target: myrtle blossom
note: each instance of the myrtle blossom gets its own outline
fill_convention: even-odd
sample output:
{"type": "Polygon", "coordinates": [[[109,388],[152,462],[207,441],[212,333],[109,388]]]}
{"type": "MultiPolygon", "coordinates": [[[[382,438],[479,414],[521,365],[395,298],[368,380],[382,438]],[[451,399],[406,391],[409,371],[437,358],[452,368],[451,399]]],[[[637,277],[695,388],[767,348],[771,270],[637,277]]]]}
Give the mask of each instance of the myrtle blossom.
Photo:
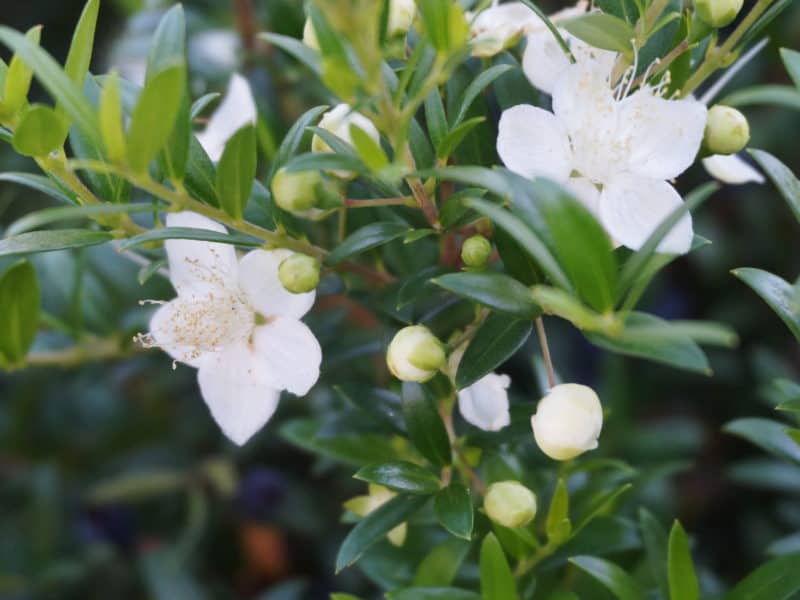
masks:
{"type": "MultiPolygon", "coordinates": [[[[497,147],[501,159],[510,170],[527,177],[547,177],[566,185],[597,217],[614,241],[637,251],[652,232],[683,200],[668,181],[685,171],[694,161],[703,138],[707,111],[703,104],[692,99],[670,100],[661,97],[661,88],[645,85],[631,94],[632,74],[612,88],[610,68],[604,70],[598,61],[584,60],[566,67],[554,86],[552,102],[553,112],[529,105],[517,105],[503,112],[500,120],[497,147]]],[[[660,244],[659,252],[680,254],[690,250],[693,235],[691,215],[686,214],[660,244]]]]}
{"type": "MultiPolygon", "coordinates": [[[[473,384],[458,391],[458,403],[459,411],[464,419],[472,425],[486,431],[498,431],[510,424],[509,398],[507,390],[510,386],[511,380],[509,376],[504,374],[489,373],[473,384]]],[[[464,343],[452,351],[448,359],[447,370],[454,381],[457,370],[468,344],[464,343]]]]}
{"type": "Polygon", "coordinates": [[[765,182],[765,179],[761,173],[736,154],[730,155],[713,155],[703,159],[702,162],[704,168],[710,175],[721,182],[736,185],[748,183],[752,182],[761,184],[765,182]]]}
{"type": "MultiPolygon", "coordinates": [[[[314,335],[300,319],[314,304],[315,292],[292,294],[281,285],[278,274],[279,266],[292,252],[283,249],[251,251],[239,260],[232,245],[173,239],[165,242],[171,282],[177,293],[177,298],[160,306],[150,321],[149,333],[139,337],[145,346],[161,348],[176,361],[197,368],[200,391],[214,418],[226,435],[237,444],[243,444],[270,419],[277,406],[282,389],[298,395],[305,395],[318,379],[322,351],[314,335]]],[[[183,212],[167,215],[166,226],[196,228],[226,233],[224,226],[195,213],[183,212]]]]}
{"type": "Polygon", "coordinates": [[[231,77],[228,88],[222,101],[210,117],[205,129],[196,136],[211,160],[215,162],[221,158],[226,143],[238,130],[249,124],[255,124],[257,117],[257,109],[249,83],[241,74],[235,73],[231,77]]]}

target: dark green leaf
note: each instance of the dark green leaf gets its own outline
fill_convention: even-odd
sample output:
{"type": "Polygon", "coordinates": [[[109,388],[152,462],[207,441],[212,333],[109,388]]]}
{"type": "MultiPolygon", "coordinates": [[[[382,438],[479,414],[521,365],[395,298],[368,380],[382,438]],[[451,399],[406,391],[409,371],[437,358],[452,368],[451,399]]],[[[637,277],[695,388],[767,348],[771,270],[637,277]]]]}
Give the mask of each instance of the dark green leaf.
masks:
{"type": "Polygon", "coordinates": [[[237,234],[223,233],[205,229],[181,227],[165,227],[147,231],[126,240],[120,246],[121,251],[134,246],[149,242],[173,239],[183,239],[222,243],[246,247],[260,247],[261,242],[253,238],[237,234]]]}
{"type": "Polygon", "coordinates": [[[426,123],[433,143],[435,147],[439,146],[447,135],[449,128],[441,95],[438,86],[426,98],[424,104],[426,123]]]}
{"type": "Polygon", "coordinates": [[[409,382],[404,382],[402,389],[403,413],[409,438],[419,452],[435,465],[445,466],[451,463],[451,448],[446,429],[440,415],[423,386],[417,383],[409,382]]]}
{"type": "Polygon", "coordinates": [[[458,482],[454,482],[437,494],[434,501],[434,510],[440,524],[453,535],[466,540],[471,540],[474,520],[473,506],[469,488],[458,482]]]}
{"type": "Polygon", "coordinates": [[[795,291],[792,285],[781,278],[766,271],[752,268],[741,268],[733,271],[734,275],[743,281],[755,291],[785,323],[796,338],[800,341],[800,308],[797,304],[795,291]]]}
{"type": "Polygon", "coordinates": [[[788,600],[795,598],[800,588],[800,554],[793,554],[774,559],[764,564],[750,574],[730,591],[723,599],[727,600],[788,600]]]}
{"type": "Polygon", "coordinates": [[[631,40],[636,38],[636,34],[632,26],[625,21],[613,15],[593,12],[582,16],[560,22],[559,26],[564,28],[571,34],[590,45],[597,48],[619,52],[628,55],[632,52],[631,40]]]}
{"type": "Polygon", "coordinates": [[[404,461],[394,461],[392,462],[368,465],[359,470],[354,477],[363,481],[379,484],[396,491],[414,494],[429,495],[438,492],[441,485],[438,477],[428,470],[416,464],[404,461]]]}
{"type": "Polygon", "coordinates": [[[569,517],[569,495],[564,479],[559,478],[552,497],[546,520],[546,531],[549,543],[558,544],[564,543],[571,533],[571,523],[569,517]]]}
{"type": "Polygon", "coordinates": [[[449,157],[459,146],[468,134],[477,126],[486,121],[486,118],[482,116],[477,116],[461,123],[455,127],[448,133],[437,147],[436,153],[439,158],[443,159],[449,157]]]}
{"type": "Polygon", "coordinates": [[[797,219],[800,221],[800,180],[793,174],[791,170],[775,157],[767,152],[753,149],[750,153],[756,161],[764,170],[779,190],[797,219]]]}
{"type": "Polygon", "coordinates": [[[280,435],[290,443],[311,452],[348,464],[359,466],[373,463],[377,460],[390,461],[399,459],[398,453],[391,440],[385,433],[329,432],[324,430],[321,424],[311,419],[296,419],[285,423],[280,430],[280,435]]]}
{"type": "Polygon", "coordinates": [[[0,240],[0,256],[18,255],[76,248],[100,244],[110,241],[113,237],[110,233],[102,231],[95,231],[80,229],[67,229],[63,230],[52,230],[24,233],[0,240]]]}
{"type": "Polygon", "coordinates": [[[450,128],[453,129],[462,123],[474,101],[481,93],[499,77],[514,68],[512,65],[504,64],[498,64],[480,73],[467,87],[456,103],[457,109],[451,119],[450,128]]]}
{"type": "Polygon", "coordinates": [[[137,204],[100,204],[98,205],[55,207],[29,213],[11,224],[6,231],[6,236],[11,236],[37,229],[55,222],[75,219],[90,218],[97,215],[131,214],[151,212],[156,209],[151,205],[137,204]]]}
{"type": "Polygon", "coordinates": [[[533,300],[529,289],[511,277],[498,273],[488,272],[473,272],[451,273],[439,276],[430,281],[435,284],[455,294],[497,311],[522,319],[532,320],[541,314],[541,310],[533,300]]]}
{"type": "Polygon", "coordinates": [[[666,531],[650,512],[643,508],[639,508],[639,521],[641,533],[650,572],[664,598],[669,598],[669,588],[667,570],[667,557],[668,537],[666,531]]]}
{"type": "Polygon", "coordinates": [[[59,186],[52,180],[44,176],[21,172],[9,172],[5,173],[0,173],[0,181],[4,181],[16,183],[36,190],[60,202],[68,204],[75,204],[75,199],[59,186]]]}
{"type": "Polygon", "coordinates": [[[531,322],[513,318],[500,314],[492,314],[487,319],[468,346],[459,365],[456,377],[456,384],[459,390],[471,385],[489,373],[493,371],[507,360],[522,346],[529,336],[532,330],[531,322]]]}
{"type": "Polygon", "coordinates": [[[404,235],[409,231],[408,226],[394,222],[378,222],[362,227],[349,236],[327,256],[325,262],[329,265],[335,265],[353,256],[387,243],[404,235]]]}
{"type": "Polygon", "coordinates": [[[242,218],[246,204],[250,196],[253,187],[257,164],[256,141],[255,128],[251,125],[247,125],[236,132],[227,142],[217,168],[217,190],[223,210],[236,219],[242,218]]]}
{"type": "Polygon", "coordinates": [[[643,600],[646,596],[645,592],[631,576],[618,566],[606,560],[590,556],[579,556],[570,558],[570,562],[591,576],[602,584],[620,600],[643,600]]]}
{"type": "Polygon", "coordinates": [[[304,64],[317,75],[321,75],[322,71],[319,58],[319,53],[298,40],[292,37],[271,33],[260,33],[258,37],[267,42],[277,46],[304,64]]]}
{"type": "Polygon", "coordinates": [[[445,587],[412,587],[389,592],[386,595],[387,600],[481,600],[481,596],[474,592],[467,590],[457,588],[445,587]]]}
{"type": "Polygon", "coordinates": [[[308,126],[327,110],[328,106],[322,105],[310,109],[300,116],[287,133],[277,151],[270,169],[270,175],[268,179],[271,180],[273,174],[289,161],[299,148],[305,134],[308,126]]]}
{"type": "Polygon", "coordinates": [[[505,555],[499,542],[493,533],[489,533],[484,539],[481,545],[479,562],[480,572],[481,596],[483,600],[519,600],[514,579],[505,555]]]}
{"type": "Polygon", "coordinates": [[[781,58],[785,67],[796,87],[800,90],[800,52],[787,48],[781,48],[780,51],[781,58]]]}
{"type": "Polygon", "coordinates": [[[788,425],[780,422],[761,418],[741,418],[728,423],[723,427],[723,431],[745,439],[773,455],[781,459],[800,464],[800,445],[787,433],[788,425]]]}

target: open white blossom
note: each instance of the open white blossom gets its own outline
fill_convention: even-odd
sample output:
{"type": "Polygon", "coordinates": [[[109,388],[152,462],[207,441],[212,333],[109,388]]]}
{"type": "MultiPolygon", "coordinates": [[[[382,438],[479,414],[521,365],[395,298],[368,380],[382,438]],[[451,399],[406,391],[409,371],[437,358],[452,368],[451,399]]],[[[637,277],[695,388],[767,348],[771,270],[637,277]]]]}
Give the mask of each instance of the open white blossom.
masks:
{"type": "MultiPolygon", "coordinates": [[[[140,338],[145,345],[162,348],[175,360],[197,368],[200,390],[213,416],[227,437],[239,445],[243,444],[268,421],[276,409],[282,389],[298,395],[305,395],[318,380],[322,351],[314,335],[300,319],[313,305],[316,293],[293,294],[284,289],[278,277],[279,264],[293,253],[287,250],[253,250],[238,260],[233,245],[174,239],[165,242],[169,265],[170,280],[178,297],[158,308],[150,322],[150,333],[140,338]]],[[[167,215],[167,226],[205,229],[225,233],[224,226],[195,213],[183,212],[167,215]]]]}
{"type": "Polygon", "coordinates": [[[226,143],[237,131],[246,125],[256,123],[257,111],[251,88],[247,80],[240,74],[234,73],[231,78],[225,96],[217,108],[212,114],[204,131],[200,132],[196,136],[211,160],[215,162],[221,158],[226,143]]]}
{"type": "Polygon", "coordinates": [[[765,182],[763,175],[757,170],[740,157],[735,155],[712,155],[702,160],[703,166],[710,175],[721,182],[736,185],[752,182],[761,184],[765,182]]]}
{"type": "MultiPolygon", "coordinates": [[[[653,231],[683,200],[668,181],[682,173],[693,163],[703,138],[707,110],[703,104],[693,99],[668,100],[661,97],[659,88],[644,86],[630,94],[630,76],[612,90],[610,83],[611,71],[592,59],[569,65],[559,77],[553,91],[553,112],[529,105],[519,105],[504,111],[500,120],[497,147],[501,159],[510,170],[527,177],[547,177],[566,185],[599,219],[613,240],[634,250],[639,249],[653,231]]],[[[690,250],[693,237],[691,216],[686,214],[660,244],[659,252],[679,254],[690,250]]]]}

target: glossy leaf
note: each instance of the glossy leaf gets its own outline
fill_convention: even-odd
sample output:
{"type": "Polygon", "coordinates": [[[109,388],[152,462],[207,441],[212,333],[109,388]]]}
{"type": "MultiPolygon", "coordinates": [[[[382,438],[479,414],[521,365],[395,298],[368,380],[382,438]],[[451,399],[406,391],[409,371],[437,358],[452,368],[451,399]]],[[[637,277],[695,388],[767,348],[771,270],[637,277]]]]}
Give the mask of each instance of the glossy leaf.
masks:
{"type": "Polygon", "coordinates": [[[797,303],[795,289],[791,284],[776,275],[759,269],[749,268],[734,269],[733,274],[744,282],[754,290],[784,322],[796,338],[800,341],[800,307],[797,303]]]}
{"type": "Polygon", "coordinates": [[[645,592],[636,581],[620,567],[606,560],[591,556],[577,556],[570,559],[570,562],[591,576],[603,585],[619,600],[643,600],[646,596],[645,592]]]}
{"type": "Polygon", "coordinates": [[[451,120],[450,127],[451,130],[460,125],[466,117],[470,108],[477,97],[490,85],[498,78],[512,69],[513,67],[507,64],[499,64],[482,71],[467,87],[456,103],[456,109],[454,112],[454,116],[451,120]]]}
{"type": "Polygon", "coordinates": [[[471,385],[501,365],[513,355],[526,341],[532,330],[532,326],[529,321],[521,320],[501,314],[492,314],[486,320],[470,343],[459,365],[456,377],[456,384],[459,390],[471,385]]]}
{"type": "Polygon", "coordinates": [[[441,587],[451,585],[470,549],[470,543],[464,540],[450,537],[443,542],[434,547],[419,564],[413,582],[413,586],[426,587],[441,587]]]}
{"type": "Polygon", "coordinates": [[[255,128],[251,125],[247,125],[236,132],[227,142],[217,167],[217,190],[223,210],[236,219],[242,218],[246,204],[253,188],[257,165],[256,137],[255,128]]]}
{"type": "Polygon", "coordinates": [[[679,522],[675,521],[669,536],[668,549],[668,575],[670,594],[670,600],[699,600],[700,596],[698,582],[691,555],[687,536],[679,522]]]}
{"type": "Polygon", "coordinates": [[[467,540],[471,539],[474,521],[473,506],[470,492],[468,488],[459,482],[453,482],[447,487],[438,492],[434,500],[434,510],[439,523],[448,531],[455,536],[467,540]]]}
{"type": "Polygon", "coordinates": [[[750,153],[756,161],[764,170],[768,176],[779,190],[791,209],[798,221],[800,221],[800,180],[794,175],[790,169],[779,160],[767,152],[753,149],[750,153]]]}
{"type": "Polygon", "coordinates": [[[113,239],[113,235],[107,232],[81,229],[66,229],[62,230],[52,230],[29,232],[5,238],[0,241],[0,256],[7,256],[46,252],[90,246],[104,243],[113,239]]]}
{"type": "Polygon", "coordinates": [[[378,222],[362,227],[349,236],[325,258],[325,262],[329,265],[335,265],[354,256],[404,236],[409,230],[406,225],[394,222],[378,222]]]}
{"type": "Polygon", "coordinates": [[[450,442],[444,424],[440,415],[424,387],[418,383],[404,382],[402,388],[403,414],[409,439],[418,451],[433,464],[442,466],[449,465],[452,461],[450,442]]]}
{"type": "Polygon", "coordinates": [[[41,295],[36,274],[31,264],[26,261],[21,261],[8,268],[0,277],[0,361],[6,366],[13,366],[24,360],[38,330],[41,295]]]}
{"type": "Polygon", "coordinates": [[[773,455],[783,460],[787,460],[796,464],[800,464],[800,445],[786,432],[789,426],[781,422],[760,418],[741,418],[728,423],[723,427],[723,431],[745,439],[773,455]]]}
{"type": "Polygon", "coordinates": [[[413,494],[428,495],[438,492],[441,484],[438,477],[428,470],[416,464],[404,461],[395,461],[391,462],[369,465],[359,470],[354,476],[357,479],[371,483],[375,483],[396,491],[413,494]]]}
{"type": "Polygon", "coordinates": [[[500,273],[487,272],[468,272],[444,274],[431,280],[432,283],[455,294],[497,311],[523,319],[533,320],[541,314],[541,310],[533,299],[529,289],[514,279],[500,273]]]}
{"type": "Polygon", "coordinates": [[[558,24],[571,34],[593,47],[628,54],[632,53],[631,40],[636,38],[636,34],[632,26],[625,21],[610,14],[593,12],[579,17],[563,21],[558,24]]]}
{"type": "Polygon", "coordinates": [[[28,156],[43,157],[62,146],[64,139],[65,124],[62,117],[53,109],[45,105],[35,104],[25,110],[14,133],[13,146],[18,153],[28,156]]]}
{"type": "Polygon", "coordinates": [[[100,215],[132,214],[152,212],[156,209],[150,204],[106,204],[59,207],[48,208],[29,213],[12,223],[6,231],[6,236],[12,236],[29,231],[34,230],[53,223],[68,220],[87,218],[100,215]]]}
{"type": "Polygon", "coordinates": [[[489,533],[484,539],[481,545],[479,562],[480,572],[481,596],[483,600],[518,600],[518,595],[514,578],[503,550],[499,542],[493,533],[489,533]]]}
{"type": "Polygon", "coordinates": [[[183,239],[222,243],[246,247],[260,247],[261,242],[253,238],[237,234],[223,233],[205,229],[181,227],[165,227],[150,230],[126,240],[119,246],[121,250],[145,243],[170,239],[183,239]]]}

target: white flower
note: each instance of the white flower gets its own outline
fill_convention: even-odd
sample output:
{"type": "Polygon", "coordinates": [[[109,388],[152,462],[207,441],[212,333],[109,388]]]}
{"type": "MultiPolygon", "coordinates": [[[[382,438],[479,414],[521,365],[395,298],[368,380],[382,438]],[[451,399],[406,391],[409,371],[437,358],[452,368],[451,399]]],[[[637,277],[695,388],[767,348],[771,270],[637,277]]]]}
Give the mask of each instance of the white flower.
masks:
{"type": "Polygon", "coordinates": [[[509,402],[507,390],[511,382],[509,376],[492,373],[485,376],[472,385],[458,391],[458,405],[462,416],[469,423],[486,431],[497,431],[510,424],[509,402]]]}
{"type": "MultiPolygon", "coordinates": [[[[376,143],[380,143],[380,135],[373,123],[365,116],[352,110],[349,105],[343,103],[324,113],[317,127],[332,133],[348,144],[353,145],[351,130],[352,126],[358,127],[376,143]]],[[[315,134],[312,139],[311,147],[313,152],[332,152],[331,147],[323,140],[315,134]]],[[[353,178],[354,174],[347,171],[336,170],[331,173],[343,179],[353,178]]]]}
{"type": "MultiPolygon", "coordinates": [[[[505,110],[500,120],[497,147],[499,155],[510,170],[527,177],[548,177],[565,185],[595,214],[613,239],[636,251],[654,230],[683,200],[667,180],[676,177],[692,164],[702,141],[706,120],[706,106],[692,99],[667,100],[659,96],[660,90],[646,87],[628,95],[625,81],[612,90],[609,81],[611,72],[592,59],[567,66],[553,89],[553,113],[527,104],[505,110]]],[[[659,252],[680,254],[690,250],[693,234],[691,216],[687,214],[666,237],[658,248],[659,252]]]]}
{"type": "Polygon", "coordinates": [[[597,394],[589,387],[577,384],[561,384],[552,388],[545,397],[541,399],[537,407],[537,412],[530,418],[535,439],[540,449],[548,456],[556,460],[568,460],[597,447],[603,421],[602,408],[597,394]]]}
{"type": "Polygon", "coordinates": [[[221,158],[226,143],[237,131],[246,125],[256,123],[257,111],[250,86],[246,79],[238,73],[233,73],[225,96],[220,104],[211,116],[204,131],[200,132],[196,136],[211,160],[215,162],[221,158]]]}
{"type": "MultiPolygon", "coordinates": [[[[140,337],[145,345],[160,347],[175,360],[197,368],[200,390],[214,418],[227,436],[239,445],[243,444],[270,419],[277,406],[282,389],[298,395],[305,395],[318,379],[322,352],[311,330],[299,320],[313,305],[316,293],[293,294],[285,290],[278,277],[279,264],[292,253],[287,250],[253,250],[239,260],[232,245],[175,239],[165,241],[171,282],[178,296],[159,308],[150,320],[150,334],[140,337]]],[[[167,215],[167,226],[205,229],[225,233],[223,226],[195,213],[184,212],[167,215]]]]}
{"type": "Polygon", "coordinates": [[[713,177],[725,183],[736,185],[751,182],[762,184],[765,180],[761,173],[737,155],[712,155],[702,160],[702,163],[707,172],[713,177]]]}

